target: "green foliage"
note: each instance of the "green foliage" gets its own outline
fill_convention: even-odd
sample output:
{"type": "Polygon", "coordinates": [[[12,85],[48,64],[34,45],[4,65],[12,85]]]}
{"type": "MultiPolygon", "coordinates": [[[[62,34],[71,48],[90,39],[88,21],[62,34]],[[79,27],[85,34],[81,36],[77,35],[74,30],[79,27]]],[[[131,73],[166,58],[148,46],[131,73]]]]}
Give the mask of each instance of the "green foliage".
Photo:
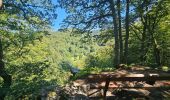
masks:
{"type": "Polygon", "coordinates": [[[164,71],[168,71],[169,69],[170,68],[166,66],[162,66],[162,70],[164,71]]]}
{"type": "MultiPolygon", "coordinates": [[[[22,96],[27,96],[32,94],[38,93],[43,86],[53,84],[53,83],[52,79],[50,82],[46,80],[47,77],[45,73],[44,73],[47,68],[49,68],[49,62],[47,58],[48,54],[49,56],[47,49],[46,51],[47,44],[44,42],[40,42],[44,33],[45,33],[45,27],[46,29],[55,17],[56,19],[56,13],[55,6],[52,2],[51,0],[38,0],[40,1],[29,0],[25,1],[21,0],[16,0],[11,2],[10,0],[3,0],[3,6],[0,10],[0,38],[2,42],[1,47],[2,47],[1,54],[1,59],[0,59],[2,63],[5,63],[5,66],[1,65],[0,68],[1,72],[6,71],[12,76],[12,83],[11,90],[9,91],[7,99],[17,99],[21,98],[22,100],[22,96]]],[[[2,94],[6,95],[6,93],[5,93],[7,89],[1,88],[0,89],[0,94],[2,94]]]]}
{"type": "MultiPolygon", "coordinates": [[[[19,44],[16,47],[15,44],[11,44],[5,52],[5,59],[7,67],[8,72],[12,74],[13,78],[13,83],[11,87],[11,91],[8,95],[8,99],[11,98],[35,98],[40,92],[42,88],[53,85],[63,85],[67,82],[68,82],[71,75],[70,71],[67,64],[70,64],[82,70],[74,78],[87,74],[92,73],[98,73],[105,70],[105,71],[114,70],[111,68],[113,65],[111,60],[112,58],[112,51],[113,53],[111,42],[106,43],[106,46],[101,46],[97,45],[97,43],[93,41],[83,42],[81,36],[79,35],[74,35],[74,36],[68,32],[62,33],[64,32],[54,32],[49,35],[45,36],[40,35],[40,38],[32,40],[33,41],[27,41],[25,40],[25,44],[21,46],[19,45],[20,43],[20,38],[19,35],[12,35],[13,39],[19,44]],[[67,62],[65,63],[62,62],[67,62]]],[[[35,33],[35,37],[38,37],[40,33],[37,33],[37,36],[35,33]]],[[[29,36],[25,35],[26,40],[29,36]]],[[[23,36],[21,39],[24,39],[23,36]]]]}
{"type": "Polygon", "coordinates": [[[89,67],[98,67],[102,68],[113,67],[113,52],[112,54],[113,50],[112,47],[113,49],[113,47],[109,45],[104,46],[98,47],[99,48],[95,51],[97,52],[92,53],[89,55],[88,56],[86,60],[86,66],[89,67]]]}
{"type": "MultiPolygon", "coordinates": [[[[170,16],[169,12],[168,12],[170,8],[169,5],[170,5],[169,1],[165,0],[160,0],[157,5],[154,5],[150,10],[146,11],[147,19],[143,19],[144,20],[150,21],[149,22],[146,28],[145,38],[146,39],[142,40],[142,37],[144,26],[141,21],[135,21],[134,24],[131,25],[131,29],[130,32],[131,32],[129,40],[129,63],[133,63],[151,66],[152,67],[158,67],[157,64],[155,56],[156,55],[154,50],[155,46],[159,51],[160,61],[162,65],[160,66],[164,65],[169,66],[170,62],[169,58],[170,52],[169,53],[170,41],[170,31],[168,27],[170,26],[169,24],[169,20],[170,16]],[[141,61],[141,55],[144,55],[145,59],[144,61],[141,61]],[[144,45],[143,49],[142,47],[142,42],[144,45]]],[[[140,13],[142,12],[138,12],[136,13],[140,13]]],[[[141,10],[140,8],[139,10],[141,10]]],[[[144,16],[142,17],[144,18],[144,16]]]]}
{"type": "Polygon", "coordinates": [[[44,43],[46,42],[41,42],[37,40],[33,40],[34,44],[30,43],[25,44],[22,48],[20,46],[10,45],[8,48],[5,52],[5,58],[7,71],[11,74],[12,74],[13,80],[11,81],[13,81],[10,92],[8,93],[8,97],[10,97],[6,99],[13,98],[14,98],[18,99],[23,97],[21,96],[28,96],[32,95],[32,97],[37,96],[37,95],[40,91],[41,88],[47,86],[54,84],[55,83],[51,80],[52,81],[47,81],[46,78],[48,77],[46,73],[45,75],[45,69],[46,71],[49,67],[49,62],[47,58],[48,54],[47,49],[46,51],[47,44],[44,43]]]}
{"type": "MultiPolygon", "coordinates": [[[[63,85],[69,81],[71,74],[67,65],[70,64],[77,68],[82,70],[74,77],[71,78],[74,79],[90,74],[95,74],[99,73],[103,71],[110,71],[114,70],[113,63],[113,59],[115,55],[113,55],[113,47],[114,42],[112,40],[112,30],[105,30],[104,24],[110,26],[110,20],[109,18],[104,21],[95,21],[95,23],[90,23],[91,25],[104,27],[99,37],[94,39],[91,35],[73,34],[68,31],[62,32],[52,32],[50,33],[45,30],[52,20],[48,20],[56,16],[51,15],[54,10],[51,4],[50,0],[47,0],[49,2],[45,2],[46,0],[41,0],[36,2],[38,6],[41,6],[40,9],[33,9],[34,7],[25,6],[29,4],[29,3],[34,4],[34,1],[24,1],[26,5],[23,5],[21,1],[16,0],[10,9],[9,0],[5,1],[6,7],[5,11],[0,11],[0,37],[2,37],[2,40],[4,56],[3,60],[5,64],[6,71],[12,75],[12,82],[11,89],[8,93],[6,100],[21,99],[35,99],[39,95],[41,90],[49,86],[63,85]],[[18,7],[22,8],[28,12],[27,17],[18,7]],[[44,17],[44,16],[50,14],[51,16],[44,17]],[[14,11],[10,12],[12,8],[14,11]]],[[[147,38],[145,42],[141,40],[143,26],[140,20],[136,22],[131,24],[138,28],[130,29],[128,63],[131,64],[142,64],[157,67],[154,56],[154,48],[153,41],[151,41],[149,36],[153,30],[147,32],[147,38]],[[145,55],[146,58],[144,62],[141,62],[141,43],[150,44],[144,48],[148,50],[146,50],[145,55]]],[[[162,6],[166,7],[163,9],[161,5],[157,13],[157,7],[156,5],[150,8],[151,10],[145,13],[149,16],[155,18],[155,16],[159,11],[158,17],[160,19],[154,29],[153,36],[154,39],[157,40],[157,47],[160,51],[161,60],[162,64],[162,69],[166,71],[169,69],[170,59],[170,21],[170,14],[165,10],[170,8],[169,3],[166,3],[162,6]]],[[[95,19],[96,15],[101,15],[104,11],[105,6],[100,5],[99,10],[102,12],[92,13],[95,15],[89,16],[91,15],[85,16],[89,19],[95,19]]],[[[84,16],[80,14],[80,17],[75,17],[81,22],[85,20],[84,16]]],[[[77,20],[74,20],[74,15],[65,20],[70,22],[70,18],[75,21],[69,23],[77,23],[77,20]]],[[[75,12],[75,8],[70,8],[68,12],[75,12]]],[[[0,77],[0,88],[2,85],[3,80],[0,77]]],[[[96,3],[92,1],[92,5],[90,5],[95,7],[96,3]]],[[[74,29],[80,33],[82,33],[80,29],[74,29]]],[[[82,12],[86,12],[82,5],[82,12]]],[[[155,21],[152,18],[148,21],[153,22],[155,21]]],[[[67,4],[70,4],[70,1],[65,0],[67,4]]],[[[84,24],[79,25],[82,29],[84,24]]],[[[139,14],[143,9],[139,9],[139,14]]],[[[66,3],[65,2],[58,0],[62,3],[66,3]]],[[[91,12],[90,8],[87,12],[91,12]]],[[[106,13],[110,13],[109,9],[106,13]]],[[[122,30],[123,36],[125,32],[122,30]]],[[[78,8],[78,15],[79,13],[79,6],[78,8]]],[[[96,34],[91,34],[94,36],[96,34]]]]}
{"type": "MultiPolygon", "coordinates": [[[[32,98],[32,99],[37,97],[42,89],[49,86],[61,85],[61,86],[68,82],[71,75],[70,71],[67,66],[68,65],[63,65],[63,61],[69,63],[74,66],[81,69],[84,69],[86,65],[86,60],[88,55],[95,52],[95,49],[94,44],[96,44],[89,41],[90,42],[84,42],[80,36],[74,36],[72,35],[68,32],[63,33],[61,32],[54,32],[46,36],[41,35],[41,33],[35,33],[34,36],[28,34],[21,37],[17,34],[9,34],[8,38],[11,37],[11,41],[9,41],[9,46],[5,50],[4,61],[5,59],[7,71],[13,76],[13,84],[12,84],[10,92],[8,94],[7,99],[32,98]],[[10,42],[15,40],[15,43],[10,42]],[[28,39],[32,37],[32,40],[28,39]]],[[[4,44],[5,44],[7,40],[3,40],[4,44]]]]}

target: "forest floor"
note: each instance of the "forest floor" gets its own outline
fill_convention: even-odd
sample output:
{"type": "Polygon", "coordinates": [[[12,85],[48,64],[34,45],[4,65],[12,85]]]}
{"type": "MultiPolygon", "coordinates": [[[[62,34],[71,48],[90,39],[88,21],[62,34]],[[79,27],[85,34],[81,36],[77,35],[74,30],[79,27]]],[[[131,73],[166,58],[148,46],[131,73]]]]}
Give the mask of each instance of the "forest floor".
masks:
{"type": "MultiPolygon", "coordinates": [[[[155,77],[164,76],[170,76],[170,73],[164,71],[152,69],[144,67],[134,66],[136,67],[126,68],[121,68],[114,71],[104,72],[102,72],[98,74],[93,74],[82,77],[70,83],[65,86],[65,90],[67,91],[67,94],[71,95],[74,99],[75,100],[79,100],[77,99],[83,98],[85,98],[81,100],[90,100],[88,99],[97,100],[101,100],[98,98],[100,98],[105,94],[103,93],[104,89],[106,89],[105,85],[106,83],[105,76],[109,76],[107,75],[113,76],[115,76],[110,79],[125,77],[139,77],[139,79],[144,77],[151,76],[157,76],[155,77]],[[91,80],[89,82],[89,79],[93,79],[91,80]]],[[[157,81],[152,81],[148,80],[144,81],[116,81],[110,80],[108,87],[108,91],[106,92],[106,96],[107,100],[114,100],[112,99],[121,100],[130,100],[135,98],[138,100],[146,100],[144,99],[151,100],[169,100],[170,98],[170,81],[165,80],[157,81]]],[[[127,79],[125,78],[125,80],[129,80],[127,79]]]]}

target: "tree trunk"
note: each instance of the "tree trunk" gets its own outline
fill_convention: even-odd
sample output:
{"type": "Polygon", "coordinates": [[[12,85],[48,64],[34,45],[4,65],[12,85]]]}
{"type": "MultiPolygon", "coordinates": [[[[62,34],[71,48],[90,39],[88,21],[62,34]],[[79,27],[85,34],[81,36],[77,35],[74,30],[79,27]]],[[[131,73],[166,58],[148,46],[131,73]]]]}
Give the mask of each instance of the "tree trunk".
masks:
{"type": "Polygon", "coordinates": [[[149,40],[148,35],[149,31],[148,33],[148,28],[149,20],[148,22],[149,19],[147,14],[144,14],[144,12],[148,12],[148,8],[149,2],[145,0],[144,0],[142,4],[142,9],[141,7],[142,13],[140,15],[141,21],[143,25],[143,31],[142,35],[141,48],[140,47],[141,52],[140,59],[143,65],[145,63],[146,59],[146,55],[148,51],[150,44],[149,42],[150,38],[149,40]]]}
{"type": "Polygon", "coordinates": [[[115,4],[113,0],[109,0],[110,6],[110,8],[112,12],[113,23],[114,27],[114,31],[115,43],[114,53],[115,55],[114,59],[114,63],[116,67],[120,64],[120,61],[119,56],[120,58],[119,53],[120,55],[119,50],[119,40],[118,35],[118,31],[117,27],[118,29],[117,24],[117,20],[116,22],[117,17],[116,13],[115,4]]]}
{"type": "MultiPolygon", "coordinates": [[[[160,66],[161,68],[162,63],[161,65],[161,58],[159,46],[155,37],[154,36],[155,29],[153,28],[156,26],[151,26],[153,27],[151,31],[150,29],[151,36],[151,40],[153,47],[153,54],[155,58],[155,62],[159,68],[160,66]]],[[[153,23],[153,25],[154,25],[154,24],[153,23]]]]}
{"type": "Polygon", "coordinates": [[[121,8],[120,3],[121,5],[120,0],[117,0],[118,16],[118,19],[119,23],[118,21],[119,28],[118,26],[119,31],[119,35],[120,49],[120,63],[123,63],[123,45],[122,34],[121,21],[121,8]]]}
{"type": "Polygon", "coordinates": [[[161,67],[161,63],[160,50],[158,45],[156,39],[154,39],[154,50],[155,60],[158,66],[161,67]]]}
{"type": "Polygon", "coordinates": [[[141,48],[140,47],[141,52],[140,59],[142,63],[144,63],[146,59],[145,55],[146,53],[146,48],[145,50],[146,46],[145,48],[146,44],[145,46],[146,42],[145,44],[146,40],[146,34],[147,30],[146,32],[147,26],[147,17],[145,17],[143,23],[143,30],[142,35],[141,48]]]}
{"type": "Polygon", "coordinates": [[[126,15],[125,24],[126,32],[125,43],[124,56],[124,60],[125,58],[124,63],[128,64],[127,63],[128,55],[128,46],[129,32],[129,0],[126,0],[126,15]]]}
{"type": "Polygon", "coordinates": [[[10,75],[6,73],[8,72],[5,71],[5,65],[3,61],[3,53],[2,42],[2,38],[0,35],[0,77],[2,77],[4,82],[3,83],[2,87],[0,91],[1,92],[0,95],[0,100],[4,100],[5,97],[8,91],[8,90],[10,87],[12,79],[10,75]]]}

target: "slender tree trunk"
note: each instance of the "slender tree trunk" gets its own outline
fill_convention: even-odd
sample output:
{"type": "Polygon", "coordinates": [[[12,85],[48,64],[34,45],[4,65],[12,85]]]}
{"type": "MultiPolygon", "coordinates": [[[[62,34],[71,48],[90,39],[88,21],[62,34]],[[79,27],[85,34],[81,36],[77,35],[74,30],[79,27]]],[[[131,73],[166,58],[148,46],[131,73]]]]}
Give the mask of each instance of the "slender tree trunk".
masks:
{"type": "Polygon", "coordinates": [[[129,32],[129,0],[126,0],[126,15],[125,24],[126,32],[125,43],[124,56],[124,60],[125,58],[124,63],[128,64],[127,63],[128,55],[128,46],[129,32]]]}
{"type": "Polygon", "coordinates": [[[155,60],[158,66],[161,67],[161,59],[159,45],[158,47],[157,41],[158,40],[154,39],[154,50],[155,60]]]}
{"type": "Polygon", "coordinates": [[[141,49],[141,54],[140,59],[143,64],[146,59],[145,55],[146,53],[146,48],[145,50],[146,46],[145,48],[146,44],[145,46],[146,42],[145,44],[146,40],[146,34],[147,30],[146,32],[147,26],[147,17],[143,18],[145,19],[143,23],[143,28],[142,37],[141,46],[140,51],[141,49]]]}
{"type": "Polygon", "coordinates": [[[146,0],[144,0],[142,4],[142,9],[141,7],[142,13],[140,14],[142,25],[143,23],[143,30],[142,35],[141,48],[140,47],[141,52],[140,59],[143,65],[146,60],[146,55],[148,51],[150,43],[149,44],[149,39],[147,38],[148,36],[148,30],[147,32],[148,28],[148,22],[149,24],[148,19],[149,21],[148,16],[147,14],[143,15],[145,14],[143,13],[148,11],[148,6],[145,5],[149,5],[149,1],[148,3],[146,0]]]}
{"type": "Polygon", "coordinates": [[[7,92],[10,87],[12,79],[10,75],[6,73],[8,72],[5,71],[5,65],[3,61],[3,53],[2,42],[2,38],[0,35],[0,77],[4,78],[3,79],[3,85],[1,89],[0,90],[0,100],[4,100],[5,96],[6,96],[7,92]]]}
{"type": "MultiPolygon", "coordinates": [[[[155,17],[153,24],[152,25],[148,25],[150,26],[149,29],[148,29],[151,36],[150,35],[151,40],[150,38],[153,48],[153,54],[155,58],[155,61],[158,67],[162,66],[161,65],[161,61],[160,52],[159,46],[155,37],[154,36],[156,24],[155,23],[156,19],[155,17]],[[150,28],[151,27],[153,28],[150,28]]],[[[150,19],[151,20],[154,18],[150,19]]]]}
{"type": "MultiPolygon", "coordinates": [[[[153,48],[153,53],[155,60],[155,62],[159,68],[161,65],[161,59],[159,46],[155,37],[154,38],[155,28],[154,29],[155,25],[154,23],[152,26],[151,25],[147,26],[150,27],[148,28],[150,35],[150,41],[153,48]],[[150,28],[151,26],[153,28],[150,28]]],[[[150,18],[150,20],[151,20],[151,19],[150,18]]]]}
{"type": "Polygon", "coordinates": [[[120,0],[117,0],[118,16],[118,19],[119,23],[118,21],[119,28],[118,26],[119,32],[119,39],[120,45],[119,43],[120,47],[120,63],[123,63],[123,45],[122,34],[121,21],[121,5],[120,0]]]}
{"type": "Polygon", "coordinates": [[[113,0],[109,0],[110,6],[110,8],[112,12],[113,23],[114,27],[114,31],[115,43],[114,53],[115,55],[114,59],[114,63],[116,67],[120,64],[120,61],[119,56],[120,58],[119,53],[120,55],[119,50],[119,40],[118,35],[118,31],[117,27],[118,29],[117,24],[117,20],[116,22],[117,17],[116,13],[115,4],[113,0]]]}

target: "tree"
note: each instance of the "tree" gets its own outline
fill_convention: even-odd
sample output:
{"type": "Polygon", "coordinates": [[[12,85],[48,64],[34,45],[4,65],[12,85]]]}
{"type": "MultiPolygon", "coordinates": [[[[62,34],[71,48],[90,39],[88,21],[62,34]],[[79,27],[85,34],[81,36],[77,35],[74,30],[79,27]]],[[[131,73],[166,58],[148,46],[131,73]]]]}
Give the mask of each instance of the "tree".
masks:
{"type": "Polygon", "coordinates": [[[150,33],[149,36],[150,34],[150,39],[153,46],[153,54],[155,58],[155,63],[156,61],[157,66],[162,66],[161,60],[161,56],[160,53],[161,53],[157,39],[155,35],[156,35],[156,32],[155,31],[158,26],[158,24],[162,18],[168,14],[167,9],[164,9],[165,6],[166,8],[166,2],[165,0],[162,0],[158,1],[154,6],[153,4],[152,10],[148,12],[148,17],[149,23],[147,27],[148,32],[150,33]]]}
{"type": "MultiPolygon", "coordinates": [[[[163,65],[166,64],[162,62],[162,53],[164,50],[165,49],[161,46],[165,43],[160,41],[165,40],[165,38],[162,38],[169,32],[158,32],[158,31],[160,27],[161,20],[168,16],[170,14],[167,12],[169,8],[168,5],[169,5],[169,1],[165,0],[158,0],[160,1],[154,0],[148,0],[138,1],[134,0],[132,1],[131,2],[131,8],[134,8],[132,14],[133,12],[133,16],[130,15],[130,35],[129,41],[130,49],[132,51],[128,51],[132,54],[130,54],[130,56],[134,56],[138,62],[139,63],[143,65],[156,66],[162,66],[163,63],[163,65]],[[132,53],[137,53],[135,54],[131,55],[133,54],[132,53]],[[134,20],[131,21],[131,18],[132,19],[134,20]],[[136,50],[136,52],[133,51],[136,50]],[[134,41],[133,43],[131,42],[134,41]]],[[[168,45],[168,43],[165,44],[168,45]]]]}
{"type": "Polygon", "coordinates": [[[0,93],[0,99],[3,100],[7,92],[6,90],[9,89],[12,80],[10,75],[5,71],[4,54],[3,55],[4,50],[4,46],[7,44],[3,42],[5,38],[4,37],[8,38],[8,35],[4,36],[2,35],[7,34],[9,34],[10,33],[22,35],[27,34],[32,34],[36,32],[43,32],[45,27],[52,23],[51,22],[53,18],[56,18],[56,14],[55,10],[56,6],[54,4],[53,5],[51,0],[41,0],[37,2],[38,1],[26,0],[16,0],[18,1],[5,0],[1,8],[0,13],[1,18],[0,21],[0,33],[1,31],[0,39],[1,37],[0,44],[0,64],[1,62],[0,69],[0,75],[3,79],[4,80],[4,84],[3,87],[5,87],[5,91],[3,88],[2,93],[1,95],[0,93]],[[46,16],[46,17],[43,16],[47,15],[46,16]]]}
{"type": "Polygon", "coordinates": [[[109,38],[105,38],[105,40],[110,38],[110,31],[113,35],[114,34],[115,43],[114,56],[115,57],[114,62],[115,65],[122,63],[122,57],[125,63],[129,64],[128,63],[128,59],[129,53],[129,45],[131,45],[136,44],[131,41],[130,43],[128,39],[132,40],[132,36],[131,32],[139,39],[140,43],[140,50],[139,54],[140,56],[140,60],[142,64],[150,62],[154,60],[156,61],[154,61],[159,67],[161,64],[161,58],[160,56],[161,52],[159,48],[159,43],[156,37],[157,33],[155,30],[157,29],[159,21],[165,16],[166,16],[167,10],[163,9],[161,5],[165,5],[169,2],[166,0],[145,0],[141,1],[137,0],[126,0],[126,3],[122,0],[99,0],[101,1],[96,0],[92,1],[80,0],[76,1],[72,0],[58,0],[60,6],[65,9],[68,14],[67,18],[64,20],[64,24],[62,24],[66,27],[70,27],[74,29],[74,28],[80,32],[86,32],[90,33],[92,29],[97,29],[102,31],[102,33],[104,29],[107,34],[106,34],[109,38]],[[125,27],[125,32],[121,28],[122,23],[125,27]],[[125,4],[126,8],[127,9],[121,9],[121,5],[123,7],[125,4]],[[125,42],[123,37],[125,33],[125,42]],[[123,55],[122,53],[122,49],[124,50],[123,55]],[[151,60],[147,62],[148,58],[149,59],[151,60]],[[124,42],[124,45],[121,43],[124,42]],[[125,20],[120,20],[123,19],[125,20]]]}
{"type": "Polygon", "coordinates": [[[154,57],[153,59],[155,59],[155,64],[156,62],[157,66],[161,66],[161,62],[160,51],[161,53],[159,46],[156,36],[158,34],[155,30],[157,29],[158,25],[158,24],[162,18],[166,16],[168,14],[167,11],[166,4],[167,6],[168,1],[164,0],[157,1],[153,0],[154,1],[143,0],[145,1],[139,2],[141,1],[137,2],[137,6],[136,7],[137,11],[136,12],[138,17],[139,17],[142,24],[142,29],[141,29],[137,26],[133,25],[141,34],[141,38],[139,38],[141,42],[141,46],[140,48],[141,52],[140,56],[141,62],[145,62],[147,59],[147,55],[149,52],[149,50],[154,52],[153,53],[154,57]],[[164,5],[164,9],[163,7],[164,5]]]}
{"type": "Polygon", "coordinates": [[[114,33],[113,31],[115,39],[115,54],[114,63],[117,67],[119,65],[120,61],[120,57],[119,53],[120,55],[119,51],[120,53],[119,48],[119,37],[117,23],[117,15],[115,7],[115,2],[113,0],[109,0],[111,12],[112,14],[114,29],[114,33]]]}
{"type": "Polygon", "coordinates": [[[126,0],[126,15],[125,24],[126,34],[125,41],[125,45],[124,49],[125,47],[124,53],[124,57],[125,61],[123,62],[127,63],[128,55],[128,46],[129,32],[129,0],[126,0]]]}
{"type": "Polygon", "coordinates": [[[122,27],[121,14],[121,1],[119,0],[117,0],[117,4],[118,14],[118,21],[119,19],[118,23],[119,27],[118,26],[119,32],[119,39],[120,45],[119,43],[120,47],[120,63],[123,63],[123,45],[122,32],[122,27]]]}
{"type": "Polygon", "coordinates": [[[78,29],[77,28],[81,30],[81,32],[89,32],[93,29],[99,29],[104,30],[102,29],[108,30],[112,30],[112,33],[115,38],[115,50],[114,57],[115,55],[114,64],[117,65],[120,63],[119,58],[120,58],[119,47],[119,39],[118,28],[116,18],[117,20],[117,14],[116,5],[115,1],[111,0],[90,1],[82,0],[78,0],[74,1],[70,0],[58,0],[59,4],[62,7],[60,8],[64,8],[69,15],[67,17],[64,21],[64,27],[66,27],[71,26],[74,30],[74,28],[78,29]]]}

